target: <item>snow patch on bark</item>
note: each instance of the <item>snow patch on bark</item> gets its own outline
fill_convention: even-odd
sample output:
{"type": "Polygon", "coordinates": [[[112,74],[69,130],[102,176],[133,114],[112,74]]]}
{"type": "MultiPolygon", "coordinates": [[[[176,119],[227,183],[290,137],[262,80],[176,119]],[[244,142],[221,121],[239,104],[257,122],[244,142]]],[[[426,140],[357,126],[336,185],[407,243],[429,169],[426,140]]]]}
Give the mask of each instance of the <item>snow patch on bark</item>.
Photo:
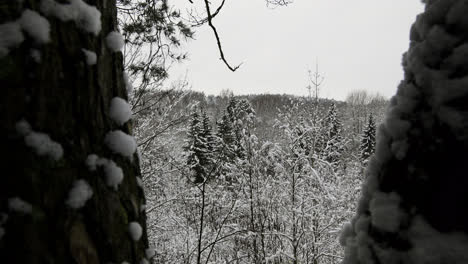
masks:
{"type": "Polygon", "coordinates": [[[371,222],[373,226],[387,232],[397,232],[402,221],[404,216],[402,212],[399,207],[400,201],[400,197],[395,193],[388,193],[376,192],[370,202],[371,222]]]}
{"type": "Polygon", "coordinates": [[[113,31],[106,36],[106,42],[107,46],[111,51],[116,52],[121,51],[125,43],[123,37],[119,32],[113,31]]]}
{"type": "Polygon", "coordinates": [[[114,152],[120,154],[125,157],[127,157],[131,159],[137,148],[137,144],[134,138],[120,130],[115,130],[107,133],[104,140],[109,149],[110,149],[114,152]]]}
{"type": "Polygon", "coordinates": [[[141,238],[142,234],[142,230],[143,232],[141,225],[137,222],[133,222],[129,223],[129,232],[130,236],[134,241],[138,241],[141,238]]]}
{"type": "Polygon", "coordinates": [[[14,197],[9,199],[8,200],[8,206],[10,210],[21,213],[26,214],[31,214],[32,212],[32,205],[18,197],[14,197]]]}
{"type": "Polygon", "coordinates": [[[31,10],[27,9],[23,11],[23,12],[19,20],[21,27],[27,34],[33,38],[36,43],[40,44],[44,44],[50,42],[50,25],[47,19],[43,17],[38,13],[31,10]]]}
{"type": "Polygon", "coordinates": [[[114,188],[114,190],[118,191],[118,185],[123,181],[124,175],[123,171],[114,161],[104,158],[102,158],[95,154],[89,154],[85,162],[87,166],[90,171],[95,171],[98,166],[103,167],[105,175],[106,184],[110,187],[114,188]]]}
{"type": "Polygon", "coordinates": [[[10,49],[14,48],[20,44],[24,41],[24,36],[21,30],[21,28],[19,24],[15,22],[6,22],[8,23],[1,24],[0,27],[0,58],[5,56],[9,54],[10,49]]]}
{"type": "Polygon", "coordinates": [[[16,129],[18,133],[24,137],[24,141],[27,146],[35,150],[36,154],[40,156],[47,156],[51,158],[56,161],[62,158],[63,154],[63,150],[62,146],[58,143],[54,141],[46,134],[40,132],[36,132],[32,130],[28,122],[24,120],[22,120],[16,123],[16,129]]]}
{"type": "Polygon", "coordinates": [[[129,103],[123,99],[119,97],[115,97],[111,100],[110,111],[109,109],[109,114],[112,120],[116,123],[121,126],[129,120],[130,120],[132,116],[132,112],[131,107],[129,103]]]}
{"type": "Polygon", "coordinates": [[[70,190],[68,198],[66,202],[66,204],[70,207],[74,209],[76,209],[80,208],[84,206],[87,200],[88,200],[92,197],[93,193],[92,189],[86,181],[82,179],[78,180],[73,183],[73,188],[70,190]]]}
{"type": "Polygon", "coordinates": [[[92,33],[97,36],[101,29],[101,14],[97,8],[93,6],[89,5],[82,0],[70,0],[70,4],[62,4],[57,2],[53,0],[42,0],[40,6],[41,11],[45,14],[49,16],[53,16],[64,22],[70,21],[74,21],[78,27],[86,32],[92,33]]]}
{"type": "MultiPolygon", "coordinates": [[[[406,158],[409,150],[408,136],[417,137],[418,131],[412,127],[413,120],[421,121],[420,127],[427,129],[441,123],[446,124],[456,137],[466,137],[468,122],[465,111],[453,106],[460,104],[459,99],[468,97],[468,76],[466,76],[466,67],[468,63],[468,45],[466,37],[456,35],[447,29],[457,28],[458,32],[468,32],[468,6],[466,0],[454,0],[452,1],[426,1],[426,8],[424,13],[418,16],[410,34],[411,41],[409,51],[404,55],[403,62],[405,78],[398,87],[397,93],[391,100],[386,119],[378,129],[376,151],[370,160],[366,172],[367,179],[363,186],[357,212],[350,225],[344,226],[340,242],[345,248],[344,264],[371,263],[410,263],[414,264],[451,263],[468,263],[468,239],[466,235],[458,233],[440,233],[419,216],[415,216],[414,210],[403,209],[400,205],[405,202],[397,194],[390,191],[382,192],[380,185],[381,177],[390,177],[382,174],[381,170],[389,165],[390,160],[397,162],[406,158]],[[393,242],[383,243],[372,240],[376,232],[388,232],[390,236],[396,236],[409,242],[412,247],[408,252],[391,247],[393,242]],[[427,113],[421,111],[429,109],[427,113]],[[416,108],[419,112],[415,113],[416,108]]],[[[392,175],[396,177],[405,177],[405,175],[392,175]]]]}
{"type": "Polygon", "coordinates": [[[85,58],[87,65],[95,65],[97,62],[97,56],[95,52],[82,48],[83,49],[81,49],[85,56],[85,58]]]}

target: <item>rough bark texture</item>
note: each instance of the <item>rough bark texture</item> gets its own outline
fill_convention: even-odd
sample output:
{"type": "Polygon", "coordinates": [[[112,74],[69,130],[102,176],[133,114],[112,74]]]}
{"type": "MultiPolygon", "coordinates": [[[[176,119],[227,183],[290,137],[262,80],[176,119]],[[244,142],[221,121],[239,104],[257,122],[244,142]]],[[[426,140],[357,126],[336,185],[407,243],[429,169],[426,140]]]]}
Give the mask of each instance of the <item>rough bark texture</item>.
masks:
{"type": "MultiPolygon", "coordinates": [[[[80,30],[74,22],[63,22],[53,17],[46,17],[51,25],[51,42],[39,46],[26,36],[25,41],[0,60],[0,77],[2,92],[0,99],[0,150],[1,156],[0,213],[8,214],[8,219],[2,224],[5,234],[0,240],[0,263],[120,263],[124,261],[131,263],[140,263],[148,243],[146,236],[146,217],[140,206],[145,203],[143,191],[137,186],[136,177],[140,175],[137,154],[132,161],[112,152],[104,145],[104,137],[107,132],[118,128],[130,134],[131,128],[129,124],[119,127],[111,121],[108,113],[111,99],[116,96],[127,98],[123,76],[122,53],[112,52],[106,47],[105,40],[106,35],[117,28],[115,0],[87,0],[88,4],[95,6],[101,11],[102,29],[98,36],[80,30]],[[37,154],[25,144],[23,137],[15,129],[15,124],[22,119],[28,121],[34,131],[46,133],[55,141],[61,144],[64,150],[64,156],[58,161],[37,154]],[[123,170],[124,178],[117,191],[107,186],[102,168],[92,172],[87,168],[85,161],[88,155],[93,153],[115,161],[123,170]],[[81,209],[71,209],[65,203],[73,183],[77,179],[85,179],[93,189],[93,196],[81,209]],[[33,206],[32,214],[22,214],[9,209],[7,200],[12,197],[19,197],[33,206]],[[136,220],[143,228],[143,237],[135,243],[129,235],[128,224],[136,220]],[[82,48],[95,51],[98,59],[96,65],[87,65],[82,48]],[[29,55],[33,48],[39,50],[42,58],[39,64],[29,55]]],[[[0,24],[17,19],[25,8],[39,11],[39,0],[16,1],[10,0],[0,0],[0,24]]]]}

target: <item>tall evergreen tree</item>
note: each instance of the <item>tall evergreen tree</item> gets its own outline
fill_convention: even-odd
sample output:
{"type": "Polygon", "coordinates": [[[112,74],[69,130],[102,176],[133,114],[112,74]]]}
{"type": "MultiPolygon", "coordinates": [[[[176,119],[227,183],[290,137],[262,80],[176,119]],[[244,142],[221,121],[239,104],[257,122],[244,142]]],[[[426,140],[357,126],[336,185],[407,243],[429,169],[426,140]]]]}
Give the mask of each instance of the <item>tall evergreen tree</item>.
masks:
{"type": "Polygon", "coordinates": [[[248,100],[244,99],[238,101],[236,98],[232,98],[229,103],[226,110],[227,114],[227,119],[231,121],[235,141],[233,150],[236,156],[241,159],[245,157],[245,147],[243,143],[246,131],[251,128],[254,122],[255,118],[255,112],[248,100]]]}
{"type": "Polygon", "coordinates": [[[214,143],[211,128],[209,124],[209,120],[205,112],[202,109],[201,116],[196,112],[192,114],[192,118],[188,134],[188,140],[185,149],[188,153],[187,160],[187,164],[193,172],[193,177],[192,181],[195,183],[200,183],[206,181],[212,174],[214,143]]]}
{"type": "Polygon", "coordinates": [[[333,163],[338,162],[344,149],[344,140],[341,134],[342,132],[342,125],[340,119],[339,121],[336,105],[333,103],[330,107],[327,115],[324,120],[325,124],[324,123],[325,133],[325,148],[323,151],[323,155],[326,161],[333,163]]]}
{"type": "Polygon", "coordinates": [[[329,139],[336,138],[334,137],[338,136],[341,131],[342,127],[341,122],[338,118],[337,113],[336,104],[332,103],[324,120],[325,124],[324,126],[326,129],[326,134],[329,139]]]}
{"type": "Polygon", "coordinates": [[[212,155],[214,150],[214,138],[211,123],[209,118],[205,110],[203,109],[202,108],[201,115],[202,129],[201,138],[203,139],[207,153],[208,153],[207,157],[211,159],[212,159],[212,155]]]}
{"type": "Polygon", "coordinates": [[[216,152],[219,157],[221,163],[233,162],[235,157],[234,154],[234,149],[235,139],[231,120],[224,111],[222,118],[217,124],[217,131],[216,135],[217,139],[216,152]]]}
{"type": "Polygon", "coordinates": [[[363,162],[368,160],[367,159],[374,153],[375,150],[376,136],[376,127],[374,119],[372,115],[370,113],[367,125],[363,133],[360,146],[360,157],[363,162]]]}
{"type": "Polygon", "coordinates": [[[376,151],[366,170],[366,181],[363,185],[357,213],[353,218],[351,224],[345,227],[340,242],[346,246],[344,264],[378,263],[383,264],[398,263],[403,264],[436,263],[467,263],[468,255],[468,212],[465,207],[468,202],[468,121],[467,103],[468,99],[468,15],[468,2],[464,0],[425,0],[425,10],[417,18],[411,30],[409,51],[403,56],[404,79],[400,84],[396,95],[392,98],[385,121],[379,128],[376,151]]]}

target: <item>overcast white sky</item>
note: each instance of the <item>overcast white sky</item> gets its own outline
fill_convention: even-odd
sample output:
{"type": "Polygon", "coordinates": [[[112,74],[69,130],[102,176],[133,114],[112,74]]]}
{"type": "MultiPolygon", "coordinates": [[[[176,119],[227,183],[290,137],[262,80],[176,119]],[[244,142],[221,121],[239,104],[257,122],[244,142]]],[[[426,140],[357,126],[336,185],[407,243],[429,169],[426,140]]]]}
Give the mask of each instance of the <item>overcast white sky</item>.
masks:
{"type": "Polygon", "coordinates": [[[403,76],[401,65],[401,54],[407,50],[409,43],[409,30],[416,17],[423,9],[423,5],[417,0],[297,0],[286,7],[271,9],[267,8],[263,0],[227,0],[224,9],[214,20],[221,38],[224,51],[231,64],[243,63],[240,69],[233,73],[227,69],[220,60],[216,42],[211,30],[206,26],[198,29],[195,40],[189,42],[186,46],[190,59],[181,65],[174,66],[170,73],[173,80],[187,74],[193,90],[202,91],[208,94],[218,94],[223,89],[230,89],[236,94],[247,94],[258,93],[307,95],[307,69],[315,69],[315,62],[318,57],[319,71],[326,77],[319,97],[343,100],[350,91],[363,89],[390,97],[396,92],[396,88],[403,76]]]}

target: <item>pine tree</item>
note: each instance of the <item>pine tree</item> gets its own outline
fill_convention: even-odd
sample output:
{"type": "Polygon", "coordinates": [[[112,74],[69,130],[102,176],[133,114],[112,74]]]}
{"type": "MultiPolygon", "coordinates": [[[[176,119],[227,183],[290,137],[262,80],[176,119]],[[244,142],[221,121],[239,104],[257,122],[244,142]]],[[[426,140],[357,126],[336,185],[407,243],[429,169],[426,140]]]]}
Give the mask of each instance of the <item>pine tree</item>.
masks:
{"type": "Polygon", "coordinates": [[[217,124],[217,131],[216,135],[217,139],[216,152],[219,157],[221,163],[233,162],[235,157],[233,151],[234,147],[235,139],[233,132],[232,122],[229,119],[225,111],[221,120],[217,124]]]}
{"type": "Polygon", "coordinates": [[[187,164],[193,172],[193,183],[200,183],[207,180],[211,176],[212,172],[213,161],[212,159],[214,148],[214,140],[209,122],[209,119],[203,109],[201,112],[201,116],[196,112],[192,114],[192,118],[188,135],[188,143],[185,149],[188,153],[187,164]]]}
{"type": "Polygon", "coordinates": [[[375,150],[376,136],[376,127],[374,119],[372,115],[372,113],[369,117],[368,123],[363,133],[361,141],[360,150],[361,160],[364,162],[373,154],[375,150]]]}
{"type": "Polygon", "coordinates": [[[226,110],[227,114],[227,119],[231,122],[232,126],[233,133],[235,141],[233,145],[233,149],[236,157],[242,159],[245,157],[245,149],[243,145],[243,139],[245,135],[245,131],[253,125],[255,118],[255,112],[247,99],[237,100],[236,98],[232,98],[230,101],[226,110]]]}
{"type": "Polygon", "coordinates": [[[331,163],[335,163],[338,162],[344,149],[344,142],[343,138],[341,134],[342,130],[342,125],[337,115],[336,105],[333,103],[330,108],[326,117],[324,120],[325,122],[324,126],[325,130],[325,148],[323,152],[323,157],[324,155],[325,160],[331,163]]]}
{"type": "Polygon", "coordinates": [[[340,121],[337,116],[337,111],[336,106],[333,102],[330,107],[326,117],[324,121],[325,121],[326,133],[329,139],[335,138],[341,132],[342,126],[340,121]]]}

